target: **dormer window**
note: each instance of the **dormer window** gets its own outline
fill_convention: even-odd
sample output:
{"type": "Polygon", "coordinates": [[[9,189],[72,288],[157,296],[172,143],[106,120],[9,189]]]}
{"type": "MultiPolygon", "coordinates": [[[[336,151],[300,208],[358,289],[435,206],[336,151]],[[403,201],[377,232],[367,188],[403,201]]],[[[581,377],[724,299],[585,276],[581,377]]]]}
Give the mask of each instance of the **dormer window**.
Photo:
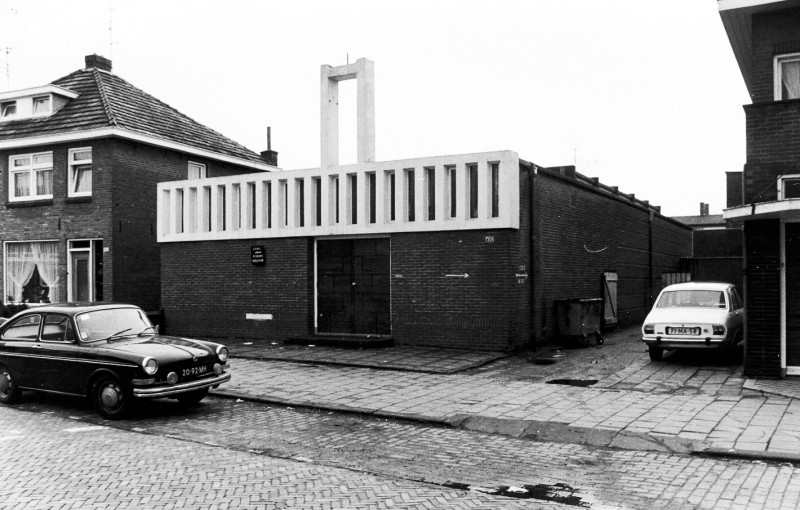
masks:
{"type": "Polygon", "coordinates": [[[33,98],[33,114],[35,115],[48,114],[51,110],[51,100],[50,96],[42,96],[33,98]]]}
{"type": "Polygon", "coordinates": [[[15,116],[17,111],[17,106],[16,101],[9,101],[0,103],[0,118],[7,118],[15,116]]]}
{"type": "Polygon", "coordinates": [[[774,94],[774,99],[777,101],[795,99],[800,99],[800,53],[781,55],[775,57],[775,66],[774,71],[775,75],[774,94]]]}

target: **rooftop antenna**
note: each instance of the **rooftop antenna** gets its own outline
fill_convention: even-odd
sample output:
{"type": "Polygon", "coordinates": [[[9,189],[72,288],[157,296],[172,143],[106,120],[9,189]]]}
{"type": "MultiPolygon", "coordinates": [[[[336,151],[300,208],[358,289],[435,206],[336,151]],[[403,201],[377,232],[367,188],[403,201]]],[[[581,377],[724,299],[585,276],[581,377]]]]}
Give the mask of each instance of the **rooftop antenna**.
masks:
{"type": "Polygon", "coordinates": [[[109,59],[113,60],[113,48],[114,44],[113,37],[113,0],[109,0],[109,25],[108,29],[109,33],[109,59]]]}
{"type": "Polygon", "coordinates": [[[10,59],[9,55],[12,48],[10,47],[5,47],[0,49],[5,52],[5,57],[6,63],[5,67],[6,71],[6,79],[7,83],[6,88],[7,90],[11,90],[10,81],[10,59]]]}

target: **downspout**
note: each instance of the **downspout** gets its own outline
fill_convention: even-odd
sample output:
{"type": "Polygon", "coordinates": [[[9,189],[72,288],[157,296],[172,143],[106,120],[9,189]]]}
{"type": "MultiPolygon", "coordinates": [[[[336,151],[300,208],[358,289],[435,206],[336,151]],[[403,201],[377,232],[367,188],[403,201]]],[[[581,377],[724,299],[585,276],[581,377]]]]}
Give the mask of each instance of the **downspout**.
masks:
{"type": "Polygon", "coordinates": [[[535,220],[536,218],[535,210],[536,202],[535,198],[536,192],[536,178],[537,168],[535,164],[530,164],[530,237],[530,257],[528,269],[528,273],[530,281],[531,295],[531,342],[533,347],[538,347],[538,330],[536,327],[536,280],[535,276],[538,268],[536,264],[536,242],[537,232],[535,220]]]}
{"type": "Polygon", "coordinates": [[[654,211],[648,209],[649,218],[648,225],[648,269],[649,273],[648,284],[648,300],[647,307],[648,311],[652,307],[654,299],[653,294],[653,233],[654,211]]]}

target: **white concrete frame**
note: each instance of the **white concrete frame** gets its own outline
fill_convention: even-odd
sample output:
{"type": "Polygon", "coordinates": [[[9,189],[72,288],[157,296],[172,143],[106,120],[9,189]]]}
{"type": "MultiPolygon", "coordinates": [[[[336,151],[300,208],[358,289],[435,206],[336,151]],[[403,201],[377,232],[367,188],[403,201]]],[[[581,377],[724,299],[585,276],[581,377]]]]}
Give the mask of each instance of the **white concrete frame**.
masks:
{"type": "Polygon", "coordinates": [[[359,164],[305,170],[259,173],[160,183],[158,187],[158,242],[184,242],[210,240],[273,238],[305,236],[388,234],[398,232],[411,232],[519,228],[519,156],[512,150],[359,164]],[[237,229],[232,228],[234,216],[232,200],[223,200],[222,194],[231,197],[235,188],[246,189],[255,189],[254,197],[241,205],[243,215],[256,218],[256,224],[237,229]],[[435,168],[435,220],[427,220],[424,209],[425,167],[435,168]],[[473,164],[478,166],[478,218],[470,218],[467,179],[467,167],[473,164]],[[407,170],[414,170],[414,221],[409,221],[406,214],[407,198],[402,179],[407,170]],[[491,214],[491,164],[497,164],[499,169],[499,215],[493,218],[491,214]],[[455,168],[458,184],[455,188],[457,208],[455,217],[449,217],[449,191],[445,168],[455,168]],[[369,195],[363,191],[369,173],[375,174],[375,222],[371,224],[367,215],[369,195]],[[393,173],[401,178],[395,180],[395,221],[389,219],[388,176],[393,173]],[[299,181],[304,181],[304,226],[299,225],[297,190],[299,181]],[[315,214],[314,180],[319,180],[322,225],[317,225],[315,214]],[[185,197],[200,196],[203,189],[211,191],[210,211],[204,208],[205,200],[186,200],[185,197]],[[355,176],[359,189],[354,205],[349,197],[350,176],[355,176]],[[339,178],[339,200],[336,208],[333,184],[339,178]],[[353,205],[358,212],[356,222],[350,220],[353,205]],[[204,231],[209,215],[212,219],[210,231],[204,231]],[[265,195],[268,184],[271,188],[271,198],[265,195]],[[179,229],[181,217],[184,221],[184,229],[179,229]]]}

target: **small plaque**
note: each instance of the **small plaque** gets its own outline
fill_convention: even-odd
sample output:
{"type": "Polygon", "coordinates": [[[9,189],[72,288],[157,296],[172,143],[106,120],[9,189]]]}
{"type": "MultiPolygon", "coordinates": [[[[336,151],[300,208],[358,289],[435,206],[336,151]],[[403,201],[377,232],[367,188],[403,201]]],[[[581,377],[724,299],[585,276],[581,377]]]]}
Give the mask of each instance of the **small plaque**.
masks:
{"type": "Polygon", "coordinates": [[[251,261],[253,265],[265,265],[265,251],[264,246],[251,246],[251,261]]]}

